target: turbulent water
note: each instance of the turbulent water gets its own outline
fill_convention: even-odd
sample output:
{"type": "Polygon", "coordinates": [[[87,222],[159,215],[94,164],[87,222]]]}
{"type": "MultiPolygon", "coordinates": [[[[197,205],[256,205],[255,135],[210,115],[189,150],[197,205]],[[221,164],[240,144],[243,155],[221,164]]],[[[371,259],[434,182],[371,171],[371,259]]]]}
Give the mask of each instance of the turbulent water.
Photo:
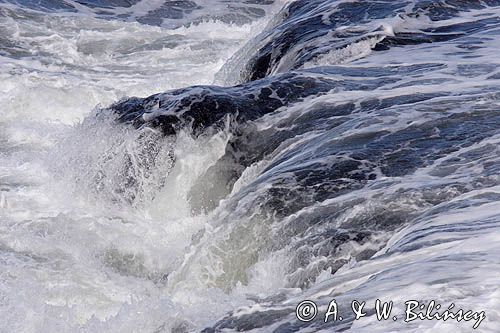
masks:
{"type": "Polygon", "coordinates": [[[404,321],[404,302],[412,299],[486,313],[476,332],[500,332],[500,0],[294,0],[178,0],[0,0],[0,332],[195,332],[243,331],[266,332],[470,332],[475,321],[439,320],[404,321]],[[309,322],[297,320],[296,306],[304,300],[315,301],[321,315],[309,322]],[[394,302],[394,320],[378,321],[372,306],[376,299],[394,302]],[[352,300],[366,301],[372,309],[358,321],[350,309],[352,300]],[[344,320],[322,320],[332,298],[338,303],[344,320]]]}

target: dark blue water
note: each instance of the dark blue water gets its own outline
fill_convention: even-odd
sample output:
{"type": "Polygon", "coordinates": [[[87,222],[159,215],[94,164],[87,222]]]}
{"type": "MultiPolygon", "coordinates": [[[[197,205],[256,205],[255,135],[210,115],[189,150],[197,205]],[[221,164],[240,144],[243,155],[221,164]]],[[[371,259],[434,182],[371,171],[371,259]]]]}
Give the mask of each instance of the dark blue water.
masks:
{"type": "Polygon", "coordinates": [[[500,312],[499,274],[500,178],[498,143],[500,139],[500,70],[497,52],[500,42],[500,2],[448,0],[368,1],[298,0],[281,4],[270,1],[121,1],[9,2],[2,7],[2,29],[9,33],[0,42],[4,78],[8,79],[9,110],[23,110],[19,119],[5,112],[1,125],[12,129],[0,142],[7,167],[2,179],[15,179],[22,163],[43,169],[46,176],[33,177],[33,184],[3,183],[0,261],[2,267],[19,273],[0,275],[0,312],[13,312],[4,329],[36,332],[61,325],[63,330],[152,332],[229,331],[287,332],[351,331],[356,332],[469,332],[475,321],[404,320],[405,300],[432,301],[487,313],[478,331],[497,332],[500,312]],[[25,97],[46,105],[39,112],[56,108],[64,127],[33,118],[29,103],[20,103],[23,85],[36,92],[25,97]],[[82,106],[83,120],[64,120],[63,116],[86,92],[102,105],[93,109],[82,106]],[[396,320],[376,321],[373,308],[376,298],[394,302],[396,320]],[[319,306],[319,317],[307,322],[297,320],[296,306],[307,298],[319,306]],[[12,146],[15,130],[37,138],[54,131],[45,144],[12,146]],[[15,299],[12,290],[29,284],[39,289],[32,303],[26,298],[15,299]],[[344,319],[325,322],[322,317],[335,297],[344,319]],[[349,306],[354,299],[368,302],[366,317],[356,320],[349,306]],[[39,97],[61,88],[72,102],[50,102],[39,97]],[[41,22],[57,31],[50,34],[34,33],[30,22],[41,22]],[[228,46],[242,45],[229,60],[228,46]],[[42,242],[32,229],[47,230],[42,242]],[[22,219],[16,205],[29,212],[22,219]],[[266,16],[271,22],[254,28],[266,16]],[[83,34],[77,27],[92,24],[83,34]],[[253,35],[246,42],[236,37],[253,35]],[[49,40],[51,49],[40,47],[49,40]]]}

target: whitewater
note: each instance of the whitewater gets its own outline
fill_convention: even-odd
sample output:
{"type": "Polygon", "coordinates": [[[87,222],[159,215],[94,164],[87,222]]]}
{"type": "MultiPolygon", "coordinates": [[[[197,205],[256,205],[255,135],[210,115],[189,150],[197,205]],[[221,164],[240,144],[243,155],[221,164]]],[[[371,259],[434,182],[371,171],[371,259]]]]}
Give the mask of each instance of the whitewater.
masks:
{"type": "Polygon", "coordinates": [[[422,0],[389,1],[359,0],[186,0],[176,1],[154,0],[0,0],[0,332],[340,332],[500,332],[500,1],[422,0]],[[426,305],[433,302],[477,313],[472,321],[426,318],[405,322],[405,302],[413,300],[426,305]],[[377,320],[376,299],[395,304],[389,320],[377,320]],[[299,304],[307,300],[317,305],[318,316],[302,321],[299,304]],[[334,299],[343,320],[323,321],[334,299]],[[366,302],[366,316],[357,319],[351,307],[353,301],[366,302]],[[485,318],[473,329],[482,311],[485,318]]]}

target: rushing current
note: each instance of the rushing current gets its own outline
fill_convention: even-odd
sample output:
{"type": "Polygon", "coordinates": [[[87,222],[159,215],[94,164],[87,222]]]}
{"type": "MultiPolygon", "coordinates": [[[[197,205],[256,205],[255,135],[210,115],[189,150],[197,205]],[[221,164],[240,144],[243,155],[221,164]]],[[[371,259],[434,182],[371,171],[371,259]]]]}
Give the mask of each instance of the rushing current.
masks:
{"type": "Polygon", "coordinates": [[[485,313],[486,317],[474,331],[500,333],[500,0],[51,0],[0,0],[0,332],[300,332],[472,332],[475,320],[405,320],[405,301],[412,300],[485,313]],[[298,304],[305,300],[316,302],[320,314],[313,321],[298,320],[298,304]],[[373,307],[377,299],[395,302],[391,318],[379,322],[373,307]],[[344,319],[324,321],[324,316],[334,298],[344,319]],[[367,304],[365,317],[357,319],[351,308],[353,299],[367,304]]]}

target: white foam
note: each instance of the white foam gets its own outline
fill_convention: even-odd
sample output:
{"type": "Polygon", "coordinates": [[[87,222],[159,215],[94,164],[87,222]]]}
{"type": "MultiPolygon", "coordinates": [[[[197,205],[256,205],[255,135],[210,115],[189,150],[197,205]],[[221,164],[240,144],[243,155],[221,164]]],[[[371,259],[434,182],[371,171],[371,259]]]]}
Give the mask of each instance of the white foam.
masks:
{"type": "MultiPolygon", "coordinates": [[[[81,11],[77,14],[31,14],[17,17],[15,6],[4,6],[0,18],[1,35],[19,46],[4,51],[0,57],[0,129],[0,310],[2,331],[109,331],[154,330],[186,324],[190,327],[199,327],[239,305],[247,304],[239,297],[232,298],[219,290],[193,294],[191,288],[176,290],[176,294],[166,290],[167,277],[182,261],[185,250],[194,235],[204,227],[206,216],[192,217],[187,202],[187,192],[192,182],[223,153],[227,138],[225,134],[195,141],[187,135],[176,138],[176,167],[171,167],[171,141],[154,141],[160,148],[155,163],[160,163],[152,174],[140,161],[138,142],[152,135],[114,124],[110,118],[88,118],[96,105],[107,105],[125,96],[144,96],[175,88],[212,82],[214,74],[241,44],[262,27],[263,20],[242,26],[211,22],[171,30],[128,22],[98,20],[81,11]],[[130,195],[116,190],[124,180],[123,167],[129,161],[138,182],[130,204],[125,197],[130,195]],[[170,171],[171,175],[165,187],[157,187],[170,171]],[[191,302],[199,296],[197,312],[191,302]],[[204,308],[202,300],[207,300],[211,308],[204,308]]],[[[144,12],[153,6],[143,1],[144,12]]]]}

